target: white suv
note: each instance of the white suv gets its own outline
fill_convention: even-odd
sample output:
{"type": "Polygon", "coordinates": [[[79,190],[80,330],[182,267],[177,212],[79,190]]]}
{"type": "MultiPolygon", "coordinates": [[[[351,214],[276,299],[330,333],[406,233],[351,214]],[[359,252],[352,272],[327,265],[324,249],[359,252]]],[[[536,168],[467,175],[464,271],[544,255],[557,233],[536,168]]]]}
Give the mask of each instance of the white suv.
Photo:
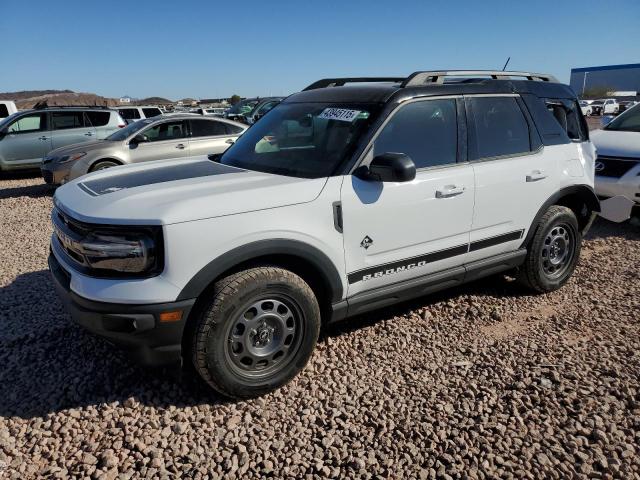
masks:
{"type": "Polygon", "coordinates": [[[117,108],[118,112],[126,122],[128,124],[132,123],[138,120],[148,118],[154,117],[164,114],[160,108],[152,106],[137,106],[125,107],[121,106],[117,108]]]}
{"type": "Polygon", "coordinates": [[[235,398],[257,396],[285,384],[303,368],[314,349],[321,325],[502,271],[515,270],[521,281],[537,293],[559,289],[571,276],[578,260],[583,235],[600,206],[593,190],[595,152],[573,90],[545,75],[516,72],[417,72],[406,78],[324,79],[287,98],[245,133],[222,157],[153,162],[110,169],[78,179],[56,190],[50,266],[59,293],[77,323],[127,349],[146,364],[178,364],[186,359],[215,390],[235,398]]]}

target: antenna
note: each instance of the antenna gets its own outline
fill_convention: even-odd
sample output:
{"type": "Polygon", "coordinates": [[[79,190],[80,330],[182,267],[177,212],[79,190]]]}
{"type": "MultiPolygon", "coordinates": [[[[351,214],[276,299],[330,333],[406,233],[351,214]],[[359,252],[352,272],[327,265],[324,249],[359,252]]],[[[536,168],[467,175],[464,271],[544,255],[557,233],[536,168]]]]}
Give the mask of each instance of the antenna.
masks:
{"type": "Polygon", "coordinates": [[[509,63],[511,57],[509,56],[506,61],[506,62],[503,67],[502,71],[505,71],[507,66],[509,63]]]}

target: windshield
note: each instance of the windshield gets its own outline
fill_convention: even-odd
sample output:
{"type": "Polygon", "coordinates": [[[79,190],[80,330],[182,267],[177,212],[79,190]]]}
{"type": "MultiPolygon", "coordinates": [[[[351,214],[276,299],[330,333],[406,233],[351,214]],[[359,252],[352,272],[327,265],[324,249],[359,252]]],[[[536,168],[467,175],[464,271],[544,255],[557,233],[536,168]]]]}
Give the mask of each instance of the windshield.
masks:
{"type": "Polygon", "coordinates": [[[640,104],[631,108],[617,117],[603,129],[613,131],[623,131],[640,132],[640,104]]]}
{"type": "Polygon", "coordinates": [[[237,103],[228,110],[227,114],[244,114],[248,113],[258,104],[259,100],[253,99],[255,100],[244,100],[237,103]]]}
{"type": "Polygon", "coordinates": [[[304,178],[317,178],[330,176],[341,162],[352,152],[360,136],[367,130],[378,108],[374,105],[307,103],[285,103],[276,107],[240,137],[236,143],[221,156],[220,162],[226,165],[262,172],[304,178]]]}
{"type": "Polygon", "coordinates": [[[157,120],[155,119],[143,119],[132,123],[112,134],[105,139],[111,141],[121,141],[125,140],[130,136],[157,120]]]}

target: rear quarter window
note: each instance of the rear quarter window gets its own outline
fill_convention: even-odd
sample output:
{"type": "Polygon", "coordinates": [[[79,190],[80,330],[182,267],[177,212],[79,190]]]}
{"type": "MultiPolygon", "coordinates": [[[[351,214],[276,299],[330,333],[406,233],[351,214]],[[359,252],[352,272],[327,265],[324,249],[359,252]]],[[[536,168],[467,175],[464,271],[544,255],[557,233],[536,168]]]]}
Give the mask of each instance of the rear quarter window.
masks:
{"type": "Polygon", "coordinates": [[[141,118],[138,110],[133,108],[128,108],[126,109],[119,109],[118,111],[121,116],[126,120],[140,119],[141,118]]]}
{"type": "Polygon", "coordinates": [[[107,111],[87,111],[85,113],[90,125],[94,127],[99,127],[104,126],[108,124],[110,119],[111,113],[107,111]]]}
{"type": "Polygon", "coordinates": [[[157,108],[143,108],[142,110],[144,114],[147,118],[161,115],[163,113],[157,108]]]}
{"type": "Polygon", "coordinates": [[[229,124],[225,124],[225,126],[227,134],[234,135],[239,134],[243,132],[243,128],[235,125],[229,124]]]}

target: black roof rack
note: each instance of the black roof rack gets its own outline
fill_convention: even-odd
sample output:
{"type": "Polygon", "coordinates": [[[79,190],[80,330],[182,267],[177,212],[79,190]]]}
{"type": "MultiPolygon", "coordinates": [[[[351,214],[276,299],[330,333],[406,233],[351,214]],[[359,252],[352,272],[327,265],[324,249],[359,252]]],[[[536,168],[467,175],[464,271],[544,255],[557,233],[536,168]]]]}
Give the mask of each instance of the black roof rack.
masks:
{"type": "Polygon", "coordinates": [[[343,86],[348,83],[361,83],[394,82],[400,83],[400,87],[436,85],[445,83],[445,78],[456,77],[469,80],[478,81],[484,80],[488,78],[495,80],[508,80],[516,77],[532,81],[536,81],[558,83],[557,79],[551,75],[545,74],[527,72],[509,71],[477,70],[452,70],[450,71],[421,71],[415,72],[407,77],[378,77],[328,78],[317,81],[306,87],[303,91],[311,90],[329,87],[343,86]]]}
{"type": "Polygon", "coordinates": [[[112,109],[118,107],[112,107],[101,105],[55,105],[49,106],[46,101],[42,101],[44,102],[39,102],[34,105],[33,109],[37,110],[50,109],[76,109],[80,108],[81,109],[85,108],[98,109],[112,109]]]}
{"type": "Polygon", "coordinates": [[[330,78],[319,80],[308,86],[303,91],[312,90],[321,88],[343,86],[347,83],[365,83],[388,82],[403,82],[406,77],[352,77],[354,78],[347,77],[343,78],[330,78]]]}

